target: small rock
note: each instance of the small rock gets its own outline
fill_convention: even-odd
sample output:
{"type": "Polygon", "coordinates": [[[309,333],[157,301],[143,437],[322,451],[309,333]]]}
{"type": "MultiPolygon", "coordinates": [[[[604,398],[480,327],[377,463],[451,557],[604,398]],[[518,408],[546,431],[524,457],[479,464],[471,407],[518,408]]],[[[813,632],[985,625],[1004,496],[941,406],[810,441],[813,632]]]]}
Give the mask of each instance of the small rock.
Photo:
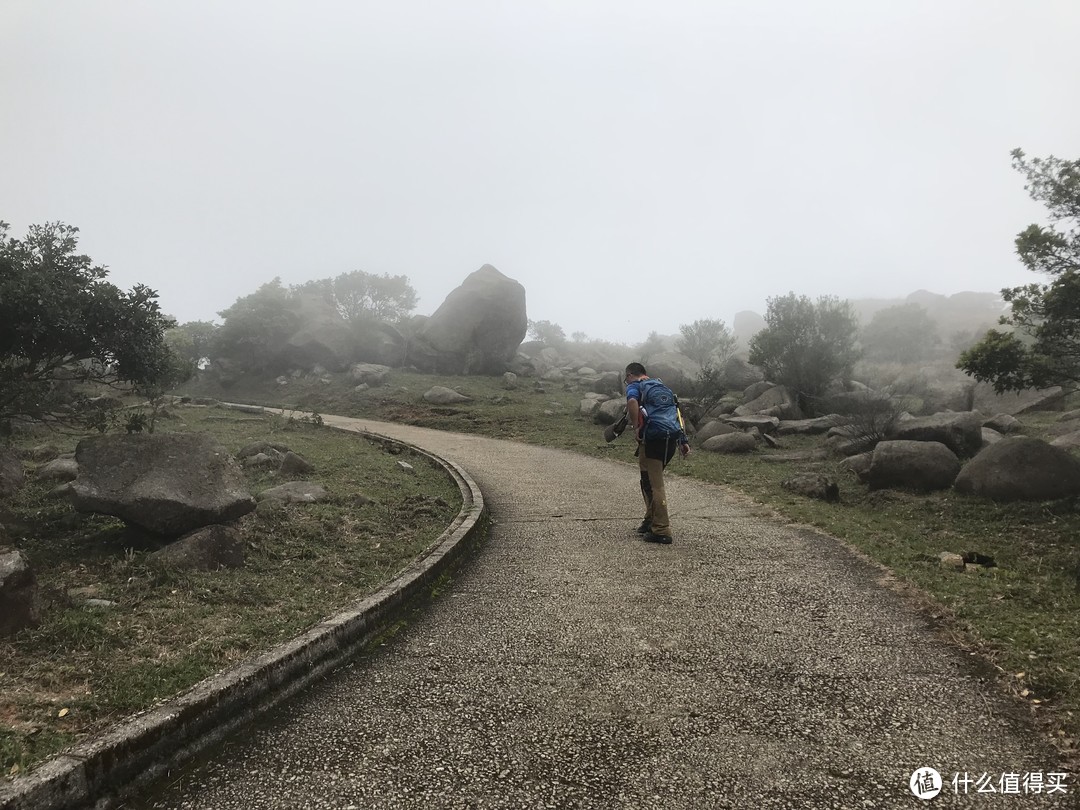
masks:
{"type": "Polygon", "coordinates": [[[97,598],[92,598],[85,601],[84,605],[91,608],[108,610],[118,607],[118,603],[110,600],[97,598]]]}
{"type": "Polygon", "coordinates": [[[308,474],[314,471],[314,465],[296,453],[289,451],[285,455],[281,463],[280,472],[286,475],[301,475],[308,474]]]}
{"type": "Polygon", "coordinates": [[[939,554],[940,567],[957,570],[964,570],[965,566],[965,562],[963,556],[959,554],[950,552],[943,552],[939,554]]]}
{"type": "Polygon", "coordinates": [[[414,467],[406,462],[402,461],[398,461],[397,463],[400,469],[406,473],[412,475],[416,474],[414,467]]]}

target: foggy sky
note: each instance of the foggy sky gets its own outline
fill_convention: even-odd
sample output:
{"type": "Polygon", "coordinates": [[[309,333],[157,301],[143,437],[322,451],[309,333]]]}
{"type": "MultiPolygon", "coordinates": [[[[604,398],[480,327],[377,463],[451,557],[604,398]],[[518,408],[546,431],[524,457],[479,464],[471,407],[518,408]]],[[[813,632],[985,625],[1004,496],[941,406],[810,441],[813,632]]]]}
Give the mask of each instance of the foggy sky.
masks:
{"type": "Polygon", "coordinates": [[[192,2],[3,0],[0,6],[0,215],[20,238],[29,223],[60,220],[81,228],[80,250],[111,269],[110,281],[124,288],[143,282],[158,290],[163,309],[183,321],[207,319],[276,275],[289,285],[353,270],[407,275],[421,297],[417,312],[429,315],[466,275],[488,262],[526,286],[529,315],[599,338],[633,343],[705,316],[731,320],[742,308],[764,312],[766,297],[788,293],[894,298],[923,287],[937,293],[988,291],[1037,280],[1014,257],[1012,239],[1026,224],[1044,219],[1008,159],[1014,146],[1038,156],[1079,157],[1080,3],[1070,0],[789,0],[771,3],[590,1],[192,2]]]}

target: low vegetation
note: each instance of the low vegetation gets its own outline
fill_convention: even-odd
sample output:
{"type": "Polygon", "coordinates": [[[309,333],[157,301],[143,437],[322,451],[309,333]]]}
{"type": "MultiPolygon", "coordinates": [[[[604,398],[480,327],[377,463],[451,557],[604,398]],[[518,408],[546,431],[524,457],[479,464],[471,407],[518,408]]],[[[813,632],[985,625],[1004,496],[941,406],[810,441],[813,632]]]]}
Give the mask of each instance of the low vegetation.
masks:
{"type": "MultiPolygon", "coordinates": [[[[246,547],[246,567],[212,572],[175,571],[158,565],[118,519],[74,512],[65,500],[48,499],[49,485],[31,482],[6,503],[12,514],[4,518],[14,543],[33,564],[44,601],[41,625],[0,642],[0,767],[11,776],[114,721],[176,694],[206,676],[275,645],[384,584],[433,542],[459,511],[462,499],[455,484],[423,455],[391,453],[399,449],[278,416],[258,416],[213,408],[178,408],[157,430],[209,431],[233,452],[256,440],[283,442],[316,466],[310,477],[324,485],[333,498],[327,503],[259,509],[236,522],[246,547]],[[407,475],[397,462],[407,460],[415,473],[407,475]]],[[[46,439],[62,449],[72,449],[77,437],[54,433],[19,437],[17,446],[29,447],[46,439]]],[[[254,493],[278,483],[274,473],[247,471],[248,483],[254,493]]]]}

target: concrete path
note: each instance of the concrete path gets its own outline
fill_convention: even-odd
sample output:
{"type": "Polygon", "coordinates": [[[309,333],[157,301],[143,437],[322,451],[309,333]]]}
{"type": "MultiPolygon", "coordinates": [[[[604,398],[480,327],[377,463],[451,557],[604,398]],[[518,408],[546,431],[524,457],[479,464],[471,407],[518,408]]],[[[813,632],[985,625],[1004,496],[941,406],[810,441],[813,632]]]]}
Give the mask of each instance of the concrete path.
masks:
{"type": "Polygon", "coordinates": [[[494,520],[489,541],[447,590],[408,628],[373,655],[354,662],[224,747],[172,786],[127,806],[164,808],[766,808],[875,808],[924,806],[908,786],[913,772],[929,765],[941,773],[946,786],[928,807],[1074,807],[1076,794],[1070,776],[1067,795],[1025,792],[1024,774],[1037,774],[1049,784],[1056,760],[1014,707],[979,677],[969,657],[944,643],[904,599],[878,582],[882,574],[830,539],[783,524],[724,489],[673,477],[669,489],[676,540],[670,547],[645,544],[634,533],[641,511],[636,468],[554,450],[403,426],[323,416],[328,423],[372,430],[423,446],[460,464],[480,483],[494,520]],[[1014,795],[976,795],[976,781],[985,773],[996,788],[1013,791],[1008,774],[1018,774],[1014,795]],[[972,779],[965,797],[950,784],[956,773],[972,779]]]}

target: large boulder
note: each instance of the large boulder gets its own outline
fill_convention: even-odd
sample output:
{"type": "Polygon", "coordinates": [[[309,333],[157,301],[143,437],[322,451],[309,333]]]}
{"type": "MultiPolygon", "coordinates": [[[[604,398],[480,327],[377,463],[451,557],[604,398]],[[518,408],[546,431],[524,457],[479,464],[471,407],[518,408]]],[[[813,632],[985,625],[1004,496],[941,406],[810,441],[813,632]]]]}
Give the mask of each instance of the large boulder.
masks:
{"type": "Polygon", "coordinates": [[[1058,437],[1049,442],[1052,446],[1061,448],[1070,451],[1080,451],[1080,431],[1074,431],[1058,437]]]}
{"type": "Polygon", "coordinates": [[[696,433],[696,439],[700,444],[715,436],[738,432],[740,432],[739,429],[720,420],[710,420],[703,425],[696,433]]]}
{"type": "Polygon", "coordinates": [[[758,441],[752,433],[738,432],[728,434],[716,435],[703,442],[701,448],[708,451],[725,454],[736,454],[752,452],[758,447],[758,441]]]}
{"type": "Polygon", "coordinates": [[[983,445],[982,428],[984,417],[977,412],[943,412],[929,416],[898,420],[893,425],[889,432],[888,438],[894,440],[937,442],[943,444],[960,457],[970,457],[979,452],[983,445]]]}
{"type": "Polygon", "coordinates": [[[785,386],[778,385],[767,389],[752,400],[736,408],[734,412],[736,416],[743,416],[767,412],[786,420],[801,420],[803,416],[795,398],[785,386]]]}
{"type": "Polygon", "coordinates": [[[871,489],[898,488],[926,491],[946,489],[953,485],[961,466],[957,455],[943,443],[927,441],[895,440],[881,442],[874,448],[869,468],[862,477],[871,489]]]}
{"type": "Polygon", "coordinates": [[[761,433],[771,433],[775,432],[780,422],[778,418],[774,416],[760,415],[751,415],[747,416],[737,416],[723,417],[723,421],[742,430],[753,428],[757,428],[761,433]]]}
{"type": "Polygon", "coordinates": [[[425,371],[454,374],[500,374],[507,369],[527,331],[525,288],[490,265],[485,265],[466,278],[460,286],[451,292],[437,310],[432,314],[408,349],[409,362],[425,371]]]}
{"type": "Polygon", "coordinates": [[[37,471],[35,475],[38,481],[51,481],[62,482],[74,480],[78,474],[78,466],[74,458],[59,457],[52,460],[41,466],[37,471]]]}
{"type": "Polygon", "coordinates": [[[406,359],[406,348],[408,340],[395,325],[374,321],[363,320],[358,323],[351,324],[355,346],[355,355],[357,359],[370,363],[393,367],[403,366],[406,359]]]}
{"type": "Polygon", "coordinates": [[[161,535],[176,537],[203,526],[233,520],[254,509],[255,501],[247,491],[240,466],[216,439],[203,433],[158,433],[154,434],[107,435],[82,440],[75,450],[80,474],[71,485],[70,500],[78,511],[109,514],[161,535]]]}
{"type": "Polygon", "coordinates": [[[762,381],[764,377],[763,371],[758,367],[750,364],[746,361],[736,357],[732,357],[725,364],[722,370],[721,381],[725,390],[732,391],[740,391],[755,383],[762,381]]]}
{"type": "Polygon", "coordinates": [[[297,320],[300,326],[287,340],[284,352],[287,362],[296,367],[310,369],[319,366],[330,371],[339,372],[347,369],[355,354],[355,339],[348,325],[333,305],[321,298],[309,295],[301,298],[297,303],[297,320]]]}
{"type": "Polygon", "coordinates": [[[14,634],[36,622],[35,603],[35,593],[36,587],[34,574],[19,551],[0,547],[0,637],[14,634]]]}
{"type": "Polygon", "coordinates": [[[1025,437],[1009,437],[987,447],[967,463],[957,478],[954,486],[957,491],[1003,501],[1038,501],[1056,499],[1080,494],[1080,461],[1062,448],[1052,446],[1042,440],[1025,437]]]}
{"type": "Polygon", "coordinates": [[[387,381],[391,372],[391,368],[386,365],[370,363],[359,363],[353,365],[349,370],[349,374],[351,381],[357,384],[365,384],[371,387],[378,387],[384,385],[387,381]]]}

